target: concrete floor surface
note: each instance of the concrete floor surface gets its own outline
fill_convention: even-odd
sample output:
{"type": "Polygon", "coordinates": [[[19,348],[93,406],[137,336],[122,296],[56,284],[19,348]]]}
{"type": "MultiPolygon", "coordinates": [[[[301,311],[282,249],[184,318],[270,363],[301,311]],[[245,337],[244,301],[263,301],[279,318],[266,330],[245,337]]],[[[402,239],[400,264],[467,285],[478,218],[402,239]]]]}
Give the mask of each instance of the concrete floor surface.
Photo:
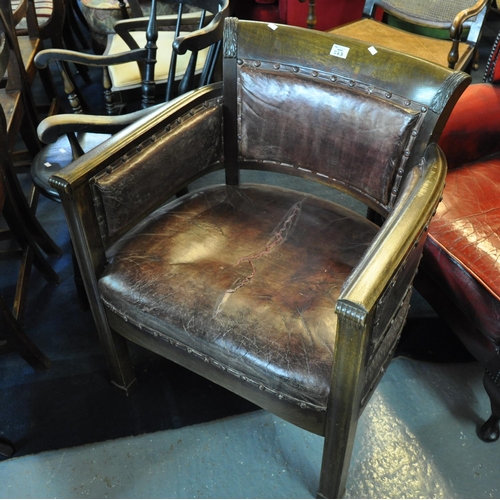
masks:
{"type": "MultiPolygon", "coordinates": [[[[315,496],[318,482],[323,439],[293,426],[264,411],[255,412],[200,425],[13,459],[0,463],[0,498],[310,498],[315,496]]],[[[393,361],[360,420],[347,485],[346,498],[500,498],[500,451],[498,443],[485,444],[476,437],[476,427],[489,413],[489,402],[482,388],[482,369],[475,363],[453,364],[430,364],[402,358],[393,361]]]]}

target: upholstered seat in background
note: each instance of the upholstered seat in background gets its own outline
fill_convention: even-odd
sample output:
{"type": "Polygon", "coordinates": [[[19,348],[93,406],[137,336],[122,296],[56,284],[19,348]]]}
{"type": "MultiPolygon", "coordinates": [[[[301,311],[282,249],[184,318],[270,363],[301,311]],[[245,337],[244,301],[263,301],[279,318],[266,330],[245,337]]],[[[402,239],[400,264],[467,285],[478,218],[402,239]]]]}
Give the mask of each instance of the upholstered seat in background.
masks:
{"type": "Polygon", "coordinates": [[[471,72],[476,54],[475,49],[482,32],[482,28],[490,0],[454,0],[450,1],[436,0],[366,0],[362,20],[347,24],[333,30],[341,35],[363,40],[373,45],[376,49],[380,46],[403,52],[407,54],[427,60],[443,66],[471,72]]]}
{"type": "MultiPolygon", "coordinates": [[[[170,76],[170,67],[174,41],[176,37],[175,31],[159,31],[157,40],[158,50],[158,58],[155,68],[155,82],[157,85],[166,84],[170,76]]],[[[139,68],[135,62],[131,62],[122,65],[109,67],[110,75],[112,84],[111,89],[112,92],[122,92],[130,89],[139,87],[143,81],[139,68]]],[[[108,35],[108,44],[103,55],[114,55],[131,49],[121,37],[115,34],[113,35],[108,35]]],[[[187,52],[178,56],[175,74],[171,76],[176,80],[180,81],[186,72],[189,64],[191,52],[187,52]]],[[[199,75],[202,71],[205,65],[209,50],[206,46],[198,52],[195,69],[195,74],[199,75]]],[[[132,32],[131,34],[138,46],[142,47],[146,45],[146,32],[132,32]]],[[[184,36],[189,33],[181,31],[178,36],[184,36]]],[[[195,17],[199,21],[199,15],[195,17]]]]}
{"type": "Polygon", "coordinates": [[[484,384],[491,402],[492,415],[479,431],[479,436],[486,441],[496,441],[500,435],[500,252],[500,69],[500,33],[493,47],[486,71],[485,83],[471,85],[459,101],[443,134],[441,143],[449,159],[449,166],[443,200],[431,225],[417,281],[418,289],[441,316],[445,319],[467,348],[485,369],[484,384]]]}

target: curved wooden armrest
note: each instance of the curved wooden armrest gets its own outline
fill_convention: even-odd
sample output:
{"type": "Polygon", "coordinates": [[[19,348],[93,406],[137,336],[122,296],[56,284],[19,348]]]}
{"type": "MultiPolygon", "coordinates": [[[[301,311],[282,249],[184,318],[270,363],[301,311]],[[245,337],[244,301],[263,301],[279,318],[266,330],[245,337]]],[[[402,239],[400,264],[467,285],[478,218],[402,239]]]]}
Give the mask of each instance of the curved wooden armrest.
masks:
{"type": "Polygon", "coordinates": [[[487,6],[489,0],[478,0],[475,5],[470,8],[460,11],[455,17],[450,28],[450,37],[452,40],[452,47],[448,56],[449,67],[453,69],[459,58],[459,43],[465,21],[474,16],[479,14],[483,8],[487,6]]]}
{"type": "MultiPolygon", "coordinates": [[[[173,43],[173,49],[179,54],[185,54],[188,50],[195,51],[209,46],[215,43],[222,38],[223,26],[223,21],[228,15],[228,8],[225,8],[216,14],[208,25],[200,30],[176,38],[173,43]]],[[[227,1],[225,5],[229,5],[227,1]]]]}
{"type": "Polygon", "coordinates": [[[147,52],[145,48],[139,48],[111,55],[93,55],[65,49],[46,49],[39,52],[35,57],[35,65],[39,68],[46,68],[51,61],[55,61],[68,62],[82,65],[103,67],[118,64],[134,61],[144,58],[147,52]]]}
{"type": "Polygon", "coordinates": [[[425,160],[429,166],[422,177],[420,168],[414,168],[407,179],[405,189],[393,210],[385,222],[363,258],[352,273],[346,286],[339,298],[337,309],[337,314],[342,314],[342,304],[350,304],[362,314],[368,315],[372,311],[378,300],[394,276],[406,257],[421,237],[439,202],[444,186],[446,174],[446,160],[443,152],[436,144],[432,144],[426,149],[425,160]]]}
{"type": "Polygon", "coordinates": [[[459,38],[462,32],[465,21],[472,17],[476,15],[487,5],[489,0],[478,0],[475,5],[467,9],[460,11],[455,17],[450,28],[450,36],[452,39],[459,38]]]}
{"type": "Polygon", "coordinates": [[[37,129],[38,135],[41,141],[47,144],[56,142],[60,136],[71,132],[76,133],[90,131],[97,133],[113,133],[153,112],[165,104],[159,104],[154,106],[134,112],[122,115],[115,115],[111,116],[107,115],[101,116],[81,114],[63,114],[51,116],[44,119],[39,125],[37,129]]]}

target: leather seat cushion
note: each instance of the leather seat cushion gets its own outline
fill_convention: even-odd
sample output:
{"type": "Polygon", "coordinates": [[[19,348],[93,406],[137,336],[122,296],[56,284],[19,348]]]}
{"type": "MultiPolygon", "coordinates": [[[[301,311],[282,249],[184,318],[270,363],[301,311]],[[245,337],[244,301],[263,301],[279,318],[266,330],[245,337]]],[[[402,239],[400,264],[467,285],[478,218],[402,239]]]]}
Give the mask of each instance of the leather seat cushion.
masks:
{"type": "Polygon", "coordinates": [[[157,211],[131,235],[127,235],[99,282],[100,293],[109,308],[135,325],[140,325],[144,333],[180,342],[201,358],[215,359],[224,366],[271,391],[309,405],[326,408],[336,330],[335,305],[344,282],[377,232],[377,227],[363,217],[331,202],[286,189],[249,184],[238,187],[218,186],[191,193],[157,211]]]}
{"type": "Polygon", "coordinates": [[[500,154],[448,171],[444,197],[430,226],[428,239],[425,246],[422,265],[444,287],[445,291],[474,324],[493,341],[500,343],[500,154]]]}

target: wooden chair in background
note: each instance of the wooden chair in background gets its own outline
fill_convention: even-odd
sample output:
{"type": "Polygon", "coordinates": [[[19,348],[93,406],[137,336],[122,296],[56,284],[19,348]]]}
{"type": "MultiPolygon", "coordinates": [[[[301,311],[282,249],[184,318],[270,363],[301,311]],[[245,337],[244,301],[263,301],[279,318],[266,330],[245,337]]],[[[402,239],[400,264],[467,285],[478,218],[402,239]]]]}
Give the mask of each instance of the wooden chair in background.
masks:
{"type": "MultiPolygon", "coordinates": [[[[34,56],[45,47],[46,41],[52,45],[63,47],[62,33],[65,9],[63,0],[54,0],[52,14],[49,18],[41,18],[46,20],[41,26],[39,25],[34,0],[20,0],[12,5],[10,0],[0,0],[0,9],[4,16],[4,20],[12,34],[16,36],[16,41],[19,51],[20,61],[23,65],[30,92],[34,90],[35,82],[41,81],[43,91],[37,97],[36,101],[37,119],[54,114],[58,111],[57,91],[49,71],[36,68],[34,56]]],[[[31,144],[26,144],[28,150],[32,154],[31,144]]]]}
{"type": "Polygon", "coordinates": [[[122,116],[108,117],[86,114],[80,99],[61,65],[63,80],[69,103],[76,114],[54,116],[40,128],[41,139],[48,144],[33,160],[31,170],[35,184],[49,198],[59,201],[59,195],[49,184],[50,177],[64,168],[84,152],[96,146],[109,137],[109,131],[115,131],[138,119],[136,114],[123,114],[123,108],[133,111],[138,101],[145,108],[159,102],[167,101],[198,86],[212,82],[222,36],[223,19],[228,15],[229,0],[203,0],[195,4],[203,10],[194,16],[182,13],[189,2],[182,1],[174,2],[178,9],[178,16],[156,16],[156,0],[154,0],[149,18],[135,18],[118,22],[115,27],[123,44],[117,49],[109,50],[109,54],[98,56],[68,51],[45,50],[36,57],[39,67],[46,67],[51,60],[70,62],[103,68],[103,94],[107,114],[114,115],[121,112],[122,116]],[[192,32],[181,32],[180,27],[187,24],[195,28],[192,32]],[[125,97],[124,93],[135,91],[135,98],[125,97]],[[175,27],[174,31],[161,31],[161,27],[175,27]],[[157,37],[162,38],[162,43],[158,42],[157,37]],[[146,36],[147,25],[150,35],[146,36]],[[143,44],[141,49],[138,40],[143,44]]]}
{"type": "Polygon", "coordinates": [[[37,369],[46,369],[50,367],[50,362],[25,333],[22,328],[23,318],[27,300],[28,289],[32,266],[36,267],[49,283],[59,284],[59,278],[46,259],[43,250],[52,255],[59,255],[60,251],[47,234],[39,223],[28,204],[17,177],[13,172],[13,167],[10,159],[5,116],[0,109],[0,208],[1,218],[6,227],[1,234],[3,243],[8,239],[10,243],[7,249],[0,253],[0,257],[9,259],[18,258],[20,267],[12,307],[8,307],[4,298],[0,294],[0,353],[15,351],[20,355],[32,366],[37,369]]]}
{"type": "MultiPolygon", "coordinates": [[[[13,172],[13,166],[10,159],[5,116],[0,108],[0,217],[3,229],[0,233],[2,244],[8,239],[10,243],[8,249],[0,252],[0,257],[9,259],[18,258],[19,262],[19,271],[12,308],[8,304],[0,289],[0,354],[17,353],[36,370],[48,370],[52,363],[34,343],[24,330],[22,324],[28,293],[28,287],[32,265],[36,267],[48,281],[57,284],[58,277],[43,254],[40,245],[44,245],[45,239],[51,240],[39,224],[27,202],[18,181],[17,177],[13,172]]],[[[13,456],[15,450],[14,444],[0,435],[0,455],[7,457],[13,456]]],[[[48,252],[53,252],[57,247],[53,246],[48,252]]],[[[2,281],[3,287],[7,284],[4,277],[2,281]]]]}
{"type": "Polygon", "coordinates": [[[399,51],[454,69],[470,72],[477,56],[476,46],[481,36],[484,21],[491,0],[455,0],[451,1],[435,0],[366,0],[363,12],[364,19],[334,29],[333,31],[341,35],[365,41],[371,44],[377,49],[383,47],[399,51]]]}
{"type": "MultiPolygon", "coordinates": [[[[12,242],[2,254],[3,258],[18,258],[20,263],[18,276],[12,310],[12,318],[21,324],[26,305],[32,266],[34,266],[40,271],[47,281],[55,284],[59,284],[59,278],[46,259],[44,254],[52,256],[61,256],[61,251],[41,225],[35,215],[33,210],[28,201],[17,176],[13,171],[13,167],[7,142],[3,136],[0,141],[2,180],[6,197],[2,212],[2,217],[7,227],[0,232],[1,240],[12,242]]],[[[0,109],[2,119],[5,124],[4,116],[0,109]]],[[[1,126],[1,132],[5,132],[5,127],[1,126]]]]}

